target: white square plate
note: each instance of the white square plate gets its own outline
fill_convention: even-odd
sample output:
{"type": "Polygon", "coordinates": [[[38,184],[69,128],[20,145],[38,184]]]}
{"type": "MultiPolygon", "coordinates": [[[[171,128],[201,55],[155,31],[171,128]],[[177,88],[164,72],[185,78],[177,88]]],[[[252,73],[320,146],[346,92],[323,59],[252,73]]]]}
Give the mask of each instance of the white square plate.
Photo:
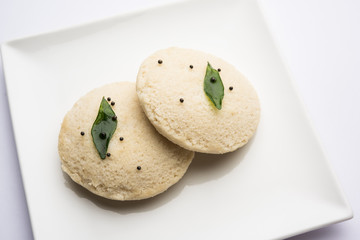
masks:
{"type": "Polygon", "coordinates": [[[68,29],[9,42],[2,46],[3,61],[17,147],[35,239],[231,239],[274,239],[287,237],[351,218],[352,212],[341,191],[324,155],[268,30],[257,2],[245,0],[208,1],[199,0],[180,3],[112,18],[68,29]],[[262,107],[261,120],[256,135],[247,146],[233,153],[222,155],[197,154],[195,160],[182,180],[166,192],[152,199],[134,202],[114,202],[96,197],[75,184],[61,172],[57,148],[57,139],[62,119],[77,99],[93,88],[115,81],[135,81],[138,68],[143,59],[156,50],[171,46],[187,47],[202,50],[220,56],[233,64],[251,80],[258,92],[262,107]]]}

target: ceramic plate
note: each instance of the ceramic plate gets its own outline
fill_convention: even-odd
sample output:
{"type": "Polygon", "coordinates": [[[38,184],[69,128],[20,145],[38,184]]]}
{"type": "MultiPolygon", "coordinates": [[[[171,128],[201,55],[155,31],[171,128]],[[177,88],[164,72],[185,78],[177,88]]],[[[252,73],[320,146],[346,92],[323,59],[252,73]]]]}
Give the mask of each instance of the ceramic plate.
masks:
{"type": "Polygon", "coordinates": [[[257,2],[232,0],[218,1],[194,0],[119,16],[68,29],[12,41],[3,45],[2,50],[5,74],[17,148],[35,239],[228,239],[275,239],[287,237],[351,218],[352,213],[330,168],[267,27],[257,2]],[[249,78],[257,90],[261,103],[261,120],[256,134],[246,146],[233,153],[222,155],[197,154],[185,177],[177,184],[161,195],[148,200],[132,202],[115,202],[96,197],[72,182],[61,170],[57,147],[57,139],[63,117],[78,98],[93,88],[115,81],[135,81],[138,68],[142,60],[157,49],[176,46],[196,49],[218,55],[234,65],[249,78]]]}

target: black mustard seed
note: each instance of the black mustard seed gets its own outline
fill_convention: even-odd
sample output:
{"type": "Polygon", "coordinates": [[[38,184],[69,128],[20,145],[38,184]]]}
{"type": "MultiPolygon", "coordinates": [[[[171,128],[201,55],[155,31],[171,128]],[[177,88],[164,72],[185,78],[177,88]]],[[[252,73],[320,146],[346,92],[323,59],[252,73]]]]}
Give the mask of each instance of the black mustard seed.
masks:
{"type": "Polygon", "coordinates": [[[137,170],[141,170],[141,166],[137,166],[137,170]]]}
{"type": "Polygon", "coordinates": [[[160,58],[158,61],[158,64],[162,64],[163,62],[160,58]]]}
{"type": "Polygon", "coordinates": [[[80,134],[83,136],[85,135],[85,134],[82,130],[80,134]]]}
{"type": "Polygon", "coordinates": [[[113,102],[112,100],[111,105],[114,106],[115,104],[114,100],[113,102]]]}
{"type": "Polygon", "coordinates": [[[217,80],[213,77],[211,77],[210,81],[213,83],[217,82],[215,81],[217,80]]]}
{"type": "Polygon", "coordinates": [[[107,101],[111,101],[111,98],[109,97],[108,96],[107,101]]]}
{"type": "Polygon", "coordinates": [[[185,101],[183,100],[185,99],[181,98],[178,100],[182,103],[185,101]]]}
{"type": "Polygon", "coordinates": [[[122,141],[125,139],[122,137],[120,137],[119,140],[122,141]]]}
{"type": "Polygon", "coordinates": [[[232,91],[233,89],[232,85],[231,87],[230,85],[229,90],[232,91]]]}
{"type": "Polygon", "coordinates": [[[100,139],[101,138],[102,139],[106,139],[106,133],[102,132],[99,134],[100,139]]]}

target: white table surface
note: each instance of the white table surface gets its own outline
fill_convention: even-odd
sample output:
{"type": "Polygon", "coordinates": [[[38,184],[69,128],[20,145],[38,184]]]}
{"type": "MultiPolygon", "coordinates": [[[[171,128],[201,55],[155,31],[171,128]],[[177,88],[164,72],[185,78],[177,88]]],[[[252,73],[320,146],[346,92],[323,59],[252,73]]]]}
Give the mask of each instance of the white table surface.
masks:
{"type": "MultiPolygon", "coordinates": [[[[351,220],[290,238],[294,240],[310,239],[343,240],[360,239],[360,203],[359,176],[360,162],[359,146],[360,141],[360,0],[260,0],[271,31],[278,44],[279,49],[296,83],[301,97],[330,162],[353,209],[355,217],[351,220]]],[[[131,1],[119,0],[35,0],[31,1],[21,0],[0,0],[0,43],[25,36],[36,34],[138,9],[170,2],[175,2],[178,0],[135,0],[131,1]]],[[[0,151],[3,155],[0,159],[0,239],[19,239],[24,240],[33,239],[32,233],[14,140],[2,65],[0,71],[0,151]]]]}

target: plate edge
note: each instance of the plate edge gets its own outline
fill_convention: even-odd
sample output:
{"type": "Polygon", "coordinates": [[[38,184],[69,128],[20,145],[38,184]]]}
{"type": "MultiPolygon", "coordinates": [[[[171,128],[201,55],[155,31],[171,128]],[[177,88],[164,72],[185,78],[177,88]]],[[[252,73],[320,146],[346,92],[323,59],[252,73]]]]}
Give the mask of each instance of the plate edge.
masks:
{"type": "Polygon", "coordinates": [[[13,122],[13,112],[10,101],[10,93],[8,90],[8,84],[6,74],[6,67],[7,57],[4,56],[8,54],[6,53],[10,47],[7,42],[0,44],[0,48],[1,66],[3,70],[4,83],[5,87],[6,97],[8,101],[9,114],[11,125],[12,134],[14,139],[16,155],[16,159],[18,163],[20,174],[21,181],[22,185],[22,188],[24,192],[24,196],[27,210],[29,218],[29,222],[31,230],[31,236],[33,239],[35,235],[33,226],[31,214],[28,202],[28,198],[27,189],[25,186],[25,182],[24,182],[22,165],[20,161],[17,139],[13,122]]]}
{"type": "Polygon", "coordinates": [[[337,177],[329,161],[328,155],[321,143],[319,135],[317,133],[316,129],[307,109],[301,97],[302,96],[299,91],[295,80],[294,79],[293,74],[285,59],[283,52],[280,47],[277,39],[275,38],[267,19],[267,16],[264,9],[262,4],[262,0],[256,0],[258,4],[260,10],[263,16],[264,22],[270,35],[275,47],[277,52],[278,52],[282,63],[288,76],[295,93],[295,97],[299,100],[300,106],[303,111],[311,129],[314,135],[316,141],[320,148],[321,152],[324,156],[326,164],[330,171],[331,175],[333,178],[337,188],[341,194],[342,199],[346,205],[342,206],[349,208],[352,212],[352,209],[347,196],[343,190],[337,177]]]}
{"type": "Polygon", "coordinates": [[[353,218],[354,215],[353,210],[348,200],[347,194],[344,192],[338,179],[329,160],[328,155],[321,143],[320,138],[317,132],[313,122],[305,105],[302,99],[296,83],[294,79],[293,74],[287,62],[279,43],[277,39],[274,35],[271,27],[269,23],[267,14],[263,5],[262,0],[256,0],[258,6],[261,13],[268,32],[273,42],[275,48],[279,55],[281,63],[284,67],[286,72],[289,77],[289,80],[294,91],[295,95],[299,102],[301,108],[305,115],[305,117],[314,136],[315,140],[319,146],[321,152],[324,157],[325,163],[329,170],[329,172],[335,183],[337,189],[344,204],[340,206],[347,212],[342,216],[344,217],[339,217],[331,221],[325,223],[319,224],[311,228],[297,231],[295,233],[282,236],[278,239],[287,238],[318,229],[334,224],[348,220],[353,218]]]}
{"type": "Polygon", "coordinates": [[[43,31],[38,33],[27,35],[9,40],[2,43],[0,45],[9,45],[26,40],[29,40],[33,38],[42,37],[47,36],[45,35],[55,34],[76,29],[77,28],[81,28],[95,24],[102,23],[114,20],[118,18],[126,18],[142,14],[146,12],[163,8],[169,7],[191,1],[197,1],[195,0],[176,0],[173,2],[168,2],[162,3],[155,5],[146,7],[142,7],[121,13],[116,14],[106,17],[102,17],[95,19],[75,24],[71,24],[70,26],[60,27],[53,30],[47,31],[43,31]]]}
{"type": "Polygon", "coordinates": [[[340,218],[340,217],[330,221],[320,224],[319,224],[307,229],[296,231],[292,233],[286,235],[278,236],[280,237],[275,239],[285,239],[299,235],[316,230],[330,226],[330,225],[338,223],[349,220],[353,218],[353,210],[348,206],[342,206],[344,207],[344,211],[348,211],[348,212],[344,214],[344,216],[340,218]]]}
{"type": "MultiPolygon", "coordinates": [[[[292,86],[307,120],[321,151],[325,158],[326,165],[328,166],[331,175],[341,195],[341,198],[345,204],[341,206],[345,211],[349,211],[343,217],[327,222],[329,223],[320,224],[309,229],[302,230],[292,234],[281,236],[285,238],[293,236],[325,227],[332,224],[348,220],[353,218],[353,211],[349,203],[345,194],[342,189],[325,152],[319,140],[320,139],[309,116],[308,112],[301,98],[295,81],[288,65],[279,46],[277,39],[274,36],[269,25],[264,9],[260,0],[256,1],[263,18],[264,22],[268,32],[280,57],[282,65],[283,65],[289,77],[292,86]]],[[[163,4],[145,8],[138,9],[104,18],[101,18],[70,26],[54,30],[10,40],[3,43],[0,46],[4,79],[6,91],[8,90],[6,72],[6,57],[8,49],[12,48],[11,44],[21,41],[28,40],[32,38],[41,37],[52,34],[84,27],[94,24],[113,20],[119,18],[127,18],[150,11],[154,9],[159,9],[179,4],[190,1],[191,0],[179,0],[176,2],[163,4]]],[[[12,115],[12,109],[10,106],[10,96],[8,95],[10,114],[10,118],[12,115]]],[[[17,145],[14,126],[12,126],[16,147],[17,145]]],[[[22,174],[21,164],[19,164],[21,173],[22,174]]],[[[19,156],[18,150],[16,150],[18,155],[19,156]]],[[[24,188],[24,189],[26,193],[26,188],[24,188]]]]}

